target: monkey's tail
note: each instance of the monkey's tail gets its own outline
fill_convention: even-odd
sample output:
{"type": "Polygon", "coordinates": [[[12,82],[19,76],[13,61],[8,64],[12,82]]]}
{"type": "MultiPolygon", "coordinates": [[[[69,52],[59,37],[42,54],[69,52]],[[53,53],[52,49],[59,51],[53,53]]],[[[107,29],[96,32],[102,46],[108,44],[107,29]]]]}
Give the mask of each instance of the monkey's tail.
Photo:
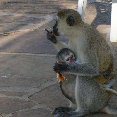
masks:
{"type": "Polygon", "coordinates": [[[117,108],[113,108],[109,106],[105,107],[102,111],[102,112],[109,114],[117,115],[117,108]]]}
{"type": "Polygon", "coordinates": [[[113,89],[107,88],[106,87],[106,91],[112,94],[117,96],[117,91],[113,89]]]}

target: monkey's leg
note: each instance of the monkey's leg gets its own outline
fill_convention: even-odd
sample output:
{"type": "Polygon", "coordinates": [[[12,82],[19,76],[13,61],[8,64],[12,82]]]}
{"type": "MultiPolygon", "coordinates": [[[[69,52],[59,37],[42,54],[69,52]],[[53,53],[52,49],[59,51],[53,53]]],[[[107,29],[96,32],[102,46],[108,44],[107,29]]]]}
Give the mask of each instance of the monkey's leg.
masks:
{"type": "Polygon", "coordinates": [[[76,104],[73,104],[70,100],[69,102],[69,106],[70,108],[74,108],[75,109],[76,108],[76,104]]]}
{"type": "Polygon", "coordinates": [[[117,91],[113,89],[112,90],[112,85],[108,84],[109,85],[100,85],[101,88],[112,94],[117,96],[117,91]]]}
{"type": "Polygon", "coordinates": [[[108,114],[113,114],[117,115],[117,108],[112,108],[108,106],[107,106],[101,111],[108,114]]]}
{"type": "Polygon", "coordinates": [[[70,117],[68,113],[69,112],[74,110],[68,107],[58,107],[57,109],[56,107],[52,114],[55,116],[53,117],[70,117]]]}

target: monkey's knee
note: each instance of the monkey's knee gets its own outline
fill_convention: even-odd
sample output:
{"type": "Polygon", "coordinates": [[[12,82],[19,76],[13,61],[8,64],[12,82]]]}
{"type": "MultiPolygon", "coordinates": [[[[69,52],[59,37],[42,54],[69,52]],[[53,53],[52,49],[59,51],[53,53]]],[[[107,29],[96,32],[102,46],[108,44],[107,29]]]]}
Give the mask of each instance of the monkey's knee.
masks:
{"type": "Polygon", "coordinates": [[[72,103],[73,102],[69,101],[69,107],[75,109],[76,109],[77,105],[72,103]]]}
{"type": "Polygon", "coordinates": [[[103,110],[102,108],[102,112],[106,113],[107,114],[113,114],[117,115],[117,108],[112,108],[108,106],[106,106],[103,110]]]}

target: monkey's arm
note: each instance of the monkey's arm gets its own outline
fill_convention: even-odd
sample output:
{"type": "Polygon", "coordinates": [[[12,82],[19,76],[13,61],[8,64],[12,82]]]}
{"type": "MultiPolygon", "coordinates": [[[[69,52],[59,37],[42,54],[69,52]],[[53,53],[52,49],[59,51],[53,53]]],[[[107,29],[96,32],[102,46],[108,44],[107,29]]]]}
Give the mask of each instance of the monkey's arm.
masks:
{"type": "Polygon", "coordinates": [[[84,64],[75,63],[71,64],[62,64],[56,63],[54,67],[55,72],[56,71],[59,71],[65,73],[78,75],[85,76],[98,76],[99,74],[98,70],[91,65],[86,63],[84,64]]]}
{"type": "Polygon", "coordinates": [[[54,31],[49,31],[46,29],[45,29],[47,32],[47,39],[50,40],[58,51],[63,48],[68,48],[68,45],[66,43],[59,41],[58,40],[59,36],[54,33],[54,31]]]}

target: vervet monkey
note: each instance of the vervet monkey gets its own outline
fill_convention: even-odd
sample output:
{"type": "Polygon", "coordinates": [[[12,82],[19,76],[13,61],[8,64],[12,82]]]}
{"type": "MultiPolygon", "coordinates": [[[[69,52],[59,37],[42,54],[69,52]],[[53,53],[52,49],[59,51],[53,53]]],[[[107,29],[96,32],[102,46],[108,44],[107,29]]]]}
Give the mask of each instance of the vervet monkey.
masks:
{"type": "Polygon", "coordinates": [[[107,83],[105,82],[110,80],[108,79],[112,79],[113,76],[111,74],[113,70],[113,59],[110,47],[109,46],[105,39],[100,35],[98,31],[94,29],[89,25],[83,22],[81,18],[81,17],[77,11],[70,9],[65,9],[58,12],[58,19],[56,23],[55,29],[57,30],[58,34],[58,35],[55,34],[53,29],[52,33],[48,32],[47,35],[48,39],[53,42],[54,45],[58,50],[62,48],[69,48],[74,51],[77,58],[78,61],[79,59],[80,64],[76,63],[70,64],[69,65],[64,63],[61,64],[57,63],[55,64],[54,69],[55,71],[59,71],[64,74],[66,74],[65,73],[69,75],[73,73],[79,74],[77,78],[73,79],[70,76],[67,78],[71,80],[66,84],[73,88],[72,92],[75,92],[75,95],[72,94],[72,98],[75,99],[75,103],[73,103],[74,107],[68,108],[60,107],[56,108],[54,112],[53,113],[55,117],[80,117],[90,113],[98,112],[102,111],[109,114],[117,114],[117,110],[113,110],[108,106],[108,102],[111,96],[111,95],[106,92],[108,91],[103,90],[100,86],[95,79],[96,79],[95,75],[103,74],[103,83],[107,83]],[[64,35],[68,37],[69,40],[68,45],[64,43],[59,41],[58,38],[61,33],[60,32],[64,33],[64,35]],[[81,74],[86,74],[86,76],[81,76],[81,74]],[[52,36],[54,37],[54,41],[52,40],[52,36]]]}

